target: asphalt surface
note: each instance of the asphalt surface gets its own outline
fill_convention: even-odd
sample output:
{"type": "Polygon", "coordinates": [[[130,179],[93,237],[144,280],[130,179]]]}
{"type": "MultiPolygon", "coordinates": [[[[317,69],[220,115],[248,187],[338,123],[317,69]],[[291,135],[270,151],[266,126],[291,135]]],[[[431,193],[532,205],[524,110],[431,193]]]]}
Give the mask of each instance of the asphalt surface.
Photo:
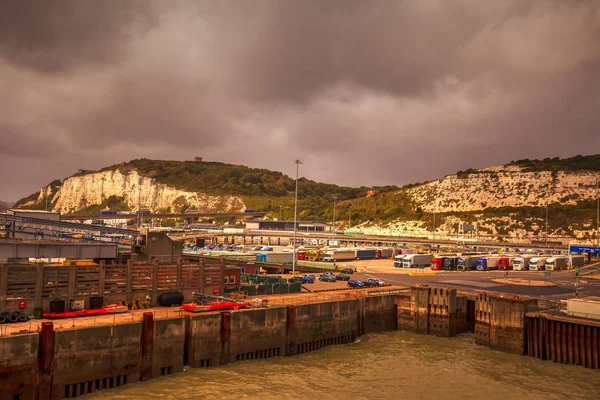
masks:
{"type": "MultiPolygon", "coordinates": [[[[600,279],[593,280],[586,277],[594,274],[600,278],[600,264],[595,264],[581,268],[581,273],[578,280],[573,270],[557,271],[552,271],[548,280],[557,286],[527,286],[495,282],[491,279],[517,278],[521,280],[546,281],[546,271],[435,271],[433,275],[430,269],[424,270],[423,276],[419,276],[419,271],[415,269],[394,268],[392,263],[379,260],[371,263],[367,262],[347,263],[347,266],[357,267],[357,273],[352,274],[351,278],[363,281],[370,277],[375,277],[381,279],[387,284],[402,286],[426,285],[450,287],[469,292],[487,291],[551,299],[565,299],[577,297],[594,296],[600,296],[600,279]]],[[[347,282],[318,282],[304,286],[309,290],[337,289],[347,287],[347,282]]],[[[319,274],[313,274],[318,278],[319,274]]]]}

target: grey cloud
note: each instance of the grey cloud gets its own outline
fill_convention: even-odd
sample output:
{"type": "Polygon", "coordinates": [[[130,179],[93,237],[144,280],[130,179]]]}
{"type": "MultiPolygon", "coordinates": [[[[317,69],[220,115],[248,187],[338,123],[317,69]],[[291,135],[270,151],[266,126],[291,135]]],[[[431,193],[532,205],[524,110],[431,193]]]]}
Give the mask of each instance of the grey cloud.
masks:
{"type": "Polygon", "coordinates": [[[17,198],[58,177],[69,175],[84,164],[91,169],[137,157],[186,159],[199,154],[209,159],[293,172],[292,159],[304,159],[303,176],[348,185],[400,184],[431,179],[464,169],[502,163],[521,158],[594,153],[600,150],[597,132],[600,125],[600,4],[593,0],[570,1],[548,0],[485,2],[432,0],[428,1],[219,1],[113,1],[6,2],[0,5],[0,106],[4,111],[0,136],[11,159],[0,159],[0,179],[12,193],[3,197],[17,198]],[[46,164],[25,180],[32,155],[46,164]]]}

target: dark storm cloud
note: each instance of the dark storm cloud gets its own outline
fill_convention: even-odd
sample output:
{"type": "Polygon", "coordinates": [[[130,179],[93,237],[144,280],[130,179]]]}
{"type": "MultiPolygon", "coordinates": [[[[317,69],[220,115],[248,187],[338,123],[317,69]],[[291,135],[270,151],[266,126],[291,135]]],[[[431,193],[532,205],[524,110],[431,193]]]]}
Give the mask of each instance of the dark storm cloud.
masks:
{"type": "Polygon", "coordinates": [[[0,106],[3,111],[0,133],[3,144],[0,177],[9,192],[0,194],[0,199],[14,199],[79,168],[96,168],[136,157],[186,159],[198,154],[208,159],[265,167],[293,173],[292,159],[303,158],[302,174],[314,179],[350,185],[397,184],[432,179],[458,170],[502,163],[516,159],[599,152],[600,102],[600,4],[596,1],[507,0],[498,2],[450,1],[223,1],[113,1],[4,2],[0,6],[0,106]]]}

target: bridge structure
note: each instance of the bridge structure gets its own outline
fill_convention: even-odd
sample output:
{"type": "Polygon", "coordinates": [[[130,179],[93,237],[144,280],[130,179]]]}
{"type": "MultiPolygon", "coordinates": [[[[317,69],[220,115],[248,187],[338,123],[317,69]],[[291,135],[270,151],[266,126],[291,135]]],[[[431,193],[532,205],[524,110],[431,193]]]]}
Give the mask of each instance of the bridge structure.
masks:
{"type": "Polygon", "coordinates": [[[52,220],[40,218],[35,218],[11,215],[11,214],[0,213],[0,241],[3,239],[15,239],[19,238],[26,239],[41,239],[48,238],[52,239],[65,238],[75,233],[92,235],[94,240],[119,241],[119,238],[125,238],[138,235],[138,231],[129,229],[111,227],[73,222],[52,220]]]}
{"type": "Polygon", "coordinates": [[[56,241],[34,241],[0,240],[0,259],[25,259],[34,258],[38,259],[51,258],[84,259],[91,259],[114,260],[118,258],[119,252],[119,243],[109,243],[95,242],[91,243],[56,241]]]}
{"type": "Polygon", "coordinates": [[[61,215],[61,220],[66,221],[104,220],[119,220],[123,219],[128,220],[132,220],[140,218],[147,219],[186,219],[211,218],[231,218],[240,219],[238,218],[248,219],[265,216],[267,212],[245,212],[241,213],[237,212],[213,212],[215,213],[199,212],[173,213],[134,213],[109,214],[87,215],[79,215],[75,214],[71,215],[61,215]]]}

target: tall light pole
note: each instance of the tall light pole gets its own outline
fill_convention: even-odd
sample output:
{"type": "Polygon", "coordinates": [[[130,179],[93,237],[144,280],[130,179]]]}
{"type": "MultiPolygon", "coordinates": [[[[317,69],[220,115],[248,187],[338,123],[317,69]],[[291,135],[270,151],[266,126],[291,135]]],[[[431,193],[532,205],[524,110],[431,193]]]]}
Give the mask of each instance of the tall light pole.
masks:
{"type": "Polygon", "coordinates": [[[336,204],[337,196],[333,196],[333,221],[332,225],[333,233],[333,238],[335,239],[336,234],[335,227],[336,208],[336,204]]]}
{"type": "Polygon", "coordinates": [[[296,242],[297,220],[297,213],[298,191],[298,179],[299,165],[304,164],[299,160],[297,159],[293,162],[296,166],[296,174],[295,191],[294,214],[294,220],[293,243],[293,266],[292,273],[295,274],[295,269],[297,256],[296,247],[296,242]]]}
{"type": "Polygon", "coordinates": [[[348,230],[350,230],[351,226],[351,203],[348,207],[348,213],[349,211],[348,218],[348,230]]]}
{"type": "Polygon", "coordinates": [[[546,235],[545,233],[546,239],[546,247],[548,244],[548,202],[546,202],[545,213],[545,227],[546,235]]]}
{"type": "Polygon", "coordinates": [[[597,221],[596,237],[597,235],[596,246],[600,248],[600,182],[597,177],[596,179],[597,197],[597,221]]]}
{"type": "Polygon", "coordinates": [[[137,214],[138,212],[137,219],[138,223],[137,224],[139,229],[141,225],[141,186],[138,186],[138,207],[137,214]]]}
{"type": "Polygon", "coordinates": [[[48,211],[48,195],[47,188],[43,188],[42,190],[44,191],[45,197],[45,211],[48,211]]]}
{"type": "Polygon", "coordinates": [[[105,178],[103,175],[101,178],[101,194],[100,209],[102,210],[103,201],[104,197],[104,184],[105,178]]]}

